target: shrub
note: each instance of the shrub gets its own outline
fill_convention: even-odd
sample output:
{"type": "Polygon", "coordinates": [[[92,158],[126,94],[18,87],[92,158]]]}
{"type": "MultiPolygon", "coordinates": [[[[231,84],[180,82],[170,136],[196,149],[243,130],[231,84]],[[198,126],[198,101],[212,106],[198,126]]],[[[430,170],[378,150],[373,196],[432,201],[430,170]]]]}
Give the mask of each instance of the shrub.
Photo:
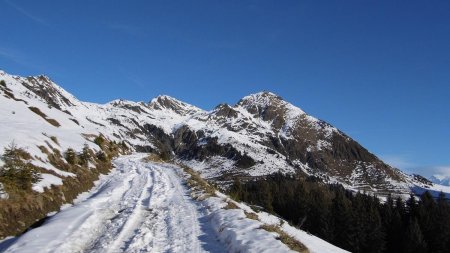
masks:
{"type": "Polygon", "coordinates": [[[64,155],[65,160],[69,163],[69,164],[74,165],[76,164],[78,159],[77,160],[77,155],[75,151],[71,148],[68,148],[64,155]]]}
{"type": "Polygon", "coordinates": [[[103,162],[108,162],[108,157],[106,153],[102,151],[98,151],[96,155],[97,159],[103,162]]]}
{"type": "Polygon", "coordinates": [[[166,162],[171,160],[171,156],[170,151],[164,150],[159,153],[159,158],[160,156],[161,160],[166,161],[166,162]]]}
{"type": "Polygon", "coordinates": [[[2,155],[1,160],[5,163],[0,169],[0,181],[5,184],[6,188],[16,188],[20,190],[31,190],[32,183],[39,181],[39,176],[37,172],[33,166],[27,161],[31,159],[31,155],[24,150],[16,147],[14,143],[13,143],[7,147],[5,147],[3,157],[2,155]]]}
{"type": "Polygon", "coordinates": [[[102,147],[105,142],[105,139],[100,135],[98,136],[94,139],[94,143],[98,145],[100,147],[102,147]]]}
{"type": "Polygon", "coordinates": [[[88,144],[84,144],[83,150],[79,156],[79,164],[82,165],[87,166],[91,158],[92,158],[91,151],[89,148],[88,144]]]}
{"type": "Polygon", "coordinates": [[[59,144],[58,140],[56,136],[50,136],[50,138],[55,144],[59,145],[59,144]]]}

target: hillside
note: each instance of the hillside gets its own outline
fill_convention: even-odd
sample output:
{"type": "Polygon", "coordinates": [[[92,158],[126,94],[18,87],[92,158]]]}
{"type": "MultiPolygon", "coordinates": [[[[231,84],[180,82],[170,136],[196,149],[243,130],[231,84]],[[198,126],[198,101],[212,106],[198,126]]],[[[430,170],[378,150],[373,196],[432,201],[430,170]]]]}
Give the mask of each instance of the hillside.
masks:
{"type": "MultiPolygon", "coordinates": [[[[63,152],[69,148],[81,150],[85,144],[95,150],[98,146],[86,140],[86,136],[104,135],[107,139],[117,142],[124,142],[136,151],[154,152],[166,157],[170,157],[199,171],[202,176],[226,187],[237,177],[243,179],[263,176],[279,172],[291,174],[316,176],[327,182],[340,183],[350,190],[370,192],[382,196],[390,193],[407,196],[413,187],[424,188],[433,188],[433,184],[408,175],[386,164],[344,133],[324,121],[315,118],[271,92],[256,93],[243,98],[234,105],[221,104],[209,112],[167,96],[160,96],[147,103],[117,100],[102,105],[80,101],[45,76],[25,77],[14,76],[1,71],[0,78],[3,82],[0,88],[1,117],[3,130],[0,134],[0,146],[5,147],[14,141],[33,155],[32,163],[53,171],[63,178],[67,175],[47,163],[47,154],[37,147],[51,143],[51,138],[58,140],[58,144],[51,147],[63,152]]],[[[39,183],[47,186],[52,183],[39,183]]],[[[39,182],[34,187],[38,189],[39,182]]]]}
{"type": "MultiPolygon", "coordinates": [[[[311,192],[319,192],[328,184],[339,184],[353,192],[365,192],[383,199],[390,195],[406,198],[412,193],[421,193],[428,190],[437,197],[440,191],[450,193],[450,187],[435,184],[419,175],[408,175],[386,164],[343,132],[324,121],[317,119],[273,93],[261,92],[244,97],[234,105],[220,104],[209,112],[166,95],[158,96],[147,103],[117,100],[104,104],[82,102],[45,76],[26,77],[12,76],[0,70],[0,146],[3,150],[0,189],[0,237],[19,235],[30,227],[39,227],[19,237],[7,239],[0,244],[0,249],[23,252],[51,244],[54,250],[99,251],[114,241],[113,248],[119,251],[136,251],[148,244],[148,250],[202,251],[284,251],[335,252],[341,250],[332,245],[292,226],[286,221],[257,209],[278,197],[273,195],[278,188],[311,183],[311,192]],[[269,196],[245,199],[251,191],[251,184],[276,182],[269,187],[279,184],[273,178],[287,179],[268,192],[269,196]],[[259,205],[250,207],[243,203],[233,201],[210,186],[203,179],[215,185],[219,190],[227,191],[238,182],[249,188],[245,191],[234,191],[234,197],[259,205]],[[143,161],[144,154],[114,158],[132,152],[150,153],[151,160],[143,161]],[[181,213],[171,211],[171,206],[183,206],[181,213]],[[159,213],[153,203],[160,203],[165,212],[159,213]],[[199,188],[206,187],[207,195],[197,194],[199,188]],[[156,221],[149,226],[158,230],[149,230],[141,225],[156,221]],[[45,217],[59,211],[62,205],[64,210],[51,218],[45,217]],[[176,249],[168,241],[176,241],[181,238],[176,249]],[[18,165],[23,170],[14,172],[11,168],[18,165]],[[64,227],[76,228],[60,233],[64,227]],[[202,182],[192,184],[193,177],[202,182]],[[313,182],[323,182],[322,186],[315,186],[313,182]],[[187,217],[195,217],[189,224],[187,217]],[[118,169],[113,169],[113,160],[118,169]],[[73,242],[68,238],[79,238],[73,242]]],[[[308,215],[300,216],[290,223],[300,227],[308,215]]],[[[328,206],[334,194],[326,189],[328,206]]],[[[308,220],[306,224],[311,232],[316,224],[308,220]]],[[[373,198],[374,205],[378,205],[379,198],[373,198]]],[[[290,204],[296,203],[297,197],[290,204]]]]}
{"type": "Polygon", "coordinates": [[[219,192],[209,191],[199,186],[202,182],[187,169],[168,163],[155,162],[148,159],[147,154],[134,154],[116,159],[114,163],[116,167],[112,172],[100,178],[93,189],[79,196],[72,205],[66,205],[61,212],[52,214],[40,223],[42,224],[20,236],[0,241],[0,251],[5,252],[217,252],[346,252],[316,237],[290,226],[283,220],[264,212],[255,212],[247,205],[235,202],[219,192]]]}

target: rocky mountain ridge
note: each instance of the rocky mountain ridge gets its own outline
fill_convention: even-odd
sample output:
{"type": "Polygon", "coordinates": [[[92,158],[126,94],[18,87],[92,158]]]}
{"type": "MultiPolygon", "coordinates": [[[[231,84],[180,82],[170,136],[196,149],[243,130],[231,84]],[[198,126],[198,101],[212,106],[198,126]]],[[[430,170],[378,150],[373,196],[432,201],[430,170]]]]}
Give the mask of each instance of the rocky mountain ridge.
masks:
{"type": "Polygon", "coordinates": [[[147,103],[118,100],[102,105],[93,103],[82,102],[53,82],[47,76],[27,77],[12,76],[0,70],[0,102],[2,106],[2,126],[8,133],[0,134],[0,146],[3,147],[14,141],[29,149],[36,159],[45,161],[46,157],[36,146],[48,142],[48,136],[55,136],[59,141],[58,149],[62,151],[69,147],[79,149],[86,141],[85,136],[101,133],[112,140],[125,141],[137,151],[146,152],[155,152],[195,168],[205,177],[225,186],[237,178],[248,179],[254,177],[261,177],[278,172],[318,177],[326,182],[343,184],[348,189],[364,191],[380,195],[391,193],[408,196],[414,186],[431,187],[386,164],[344,133],[324,121],[315,118],[271,92],[261,92],[244,97],[234,105],[222,104],[210,111],[206,111],[168,96],[158,96],[147,103]],[[32,112],[30,107],[38,108],[47,118],[32,112]],[[47,119],[55,119],[59,126],[49,124],[47,119]],[[32,129],[23,126],[32,125],[32,129]]]}

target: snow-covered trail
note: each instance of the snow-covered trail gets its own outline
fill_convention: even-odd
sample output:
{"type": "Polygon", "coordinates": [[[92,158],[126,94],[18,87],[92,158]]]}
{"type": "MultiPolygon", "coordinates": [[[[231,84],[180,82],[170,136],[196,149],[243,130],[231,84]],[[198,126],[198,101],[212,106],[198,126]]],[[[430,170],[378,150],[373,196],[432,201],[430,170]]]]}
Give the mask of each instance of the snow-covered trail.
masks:
{"type": "Polygon", "coordinates": [[[115,161],[116,169],[102,180],[83,200],[51,217],[41,226],[31,230],[15,240],[5,252],[157,252],[226,252],[225,247],[217,239],[213,229],[201,206],[193,201],[177,172],[177,168],[173,166],[141,162],[142,155],[123,156],[115,161]]]}

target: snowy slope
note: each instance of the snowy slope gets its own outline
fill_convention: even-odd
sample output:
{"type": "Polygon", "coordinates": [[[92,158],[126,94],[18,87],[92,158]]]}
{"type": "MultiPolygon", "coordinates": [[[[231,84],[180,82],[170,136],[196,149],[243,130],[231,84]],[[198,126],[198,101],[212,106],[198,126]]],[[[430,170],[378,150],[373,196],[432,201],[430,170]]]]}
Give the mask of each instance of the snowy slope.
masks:
{"type": "MultiPolygon", "coordinates": [[[[225,196],[212,197],[203,201],[194,201],[183,181],[182,170],[174,165],[142,162],[143,154],[120,157],[115,163],[117,168],[107,176],[103,176],[94,189],[83,195],[71,206],[51,217],[41,226],[32,230],[17,238],[12,238],[0,244],[0,250],[7,252],[204,252],[291,252],[288,247],[276,239],[276,235],[259,228],[263,223],[255,220],[247,219],[242,209],[223,210],[225,196]]],[[[307,245],[311,252],[345,252],[322,240],[286,225],[284,229],[307,245]]],[[[269,223],[280,222],[278,218],[261,213],[269,223]]],[[[253,212],[249,207],[239,204],[249,212],[253,212]]]]}
{"type": "Polygon", "coordinates": [[[124,141],[140,151],[167,152],[179,161],[201,172],[202,176],[219,182],[225,185],[230,182],[227,178],[239,176],[245,178],[262,176],[277,172],[288,173],[300,173],[317,176],[328,182],[337,182],[354,191],[362,190],[380,195],[392,193],[408,196],[410,188],[421,184],[412,177],[387,165],[336,128],[307,114],[302,110],[270,92],[262,92],[246,96],[233,106],[222,104],[209,112],[167,96],[159,96],[148,103],[117,100],[102,105],[80,101],[45,76],[27,77],[12,76],[0,70],[0,81],[4,79],[6,86],[0,86],[0,122],[2,129],[0,133],[0,149],[13,142],[26,149],[35,157],[33,163],[50,171],[55,171],[57,176],[44,175],[43,180],[34,186],[35,191],[41,191],[52,184],[60,184],[62,179],[72,174],[57,169],[48,164],[46,155],[41,152],[39,145],[57,149],[62,153],[69,148],[79,150],[87,143],[94,151],[98,147],[92,143],[92,136],[102,134],[111,140],[124,141]],[[38,109],[47,116],[43,117],[30,110],[30,106],[38,109]],[[55,120],[60,126],[49,124],[48,119],[55,120]]]}

